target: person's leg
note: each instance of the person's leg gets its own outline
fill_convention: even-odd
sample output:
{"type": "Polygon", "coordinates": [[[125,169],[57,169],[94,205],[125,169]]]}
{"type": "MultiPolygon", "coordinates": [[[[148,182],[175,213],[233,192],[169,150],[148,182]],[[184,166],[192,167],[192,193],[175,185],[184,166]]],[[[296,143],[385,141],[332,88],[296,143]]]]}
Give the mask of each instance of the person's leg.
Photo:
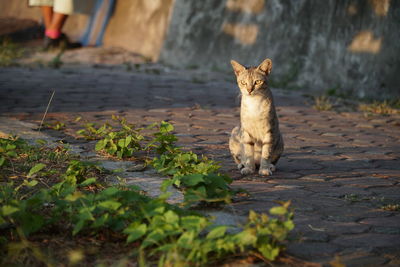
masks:
{"type": "Polygon", "coordinates": [[[49,27],[49,29],[56,30],[61,30],[65,22],[68,17],[68,15],[67,14],[63,14],[55,12],[54,11],[53,17],[51,23],[49,27]]]}
{"type": "Polygon", "coordinates": [[[55,39],[61,36],[61,30],[65,22],[68,17],[68,15],[55,12],[54,11],[50,25],[47,27],[46,28],[46,36],[47,36],[52,39],[55,39]]]}
{"type": "Polygon", "coordinates": [[[41,10],[45,26],[45,27],[47,30],[50,26],[52,21],[53,15],[53,7],[51,6],[41,6],[41,10]]]}

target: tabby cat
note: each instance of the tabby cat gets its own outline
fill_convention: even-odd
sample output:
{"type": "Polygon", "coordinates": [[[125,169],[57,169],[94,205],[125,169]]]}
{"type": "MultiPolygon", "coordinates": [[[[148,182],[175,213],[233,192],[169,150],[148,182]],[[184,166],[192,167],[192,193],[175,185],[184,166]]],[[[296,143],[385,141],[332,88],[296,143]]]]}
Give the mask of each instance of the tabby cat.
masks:
{"type": "Polygon", "coordinates": [[[275,108],[272,94],[268,87],[267,80],[272,68],[272,60],[266,59],[257,67],[246,67],[233,60],[231,62],[241,93],[240,126],[235,127],[232,131],[229,143],[231,153],[242,175],[248,175],[254,173],[259,165],[259,174],[267,176],[272,174],[275,170],[275,166],[283,151],[284,147],[283,139],[279,129],[279,124],[275,108]]]}

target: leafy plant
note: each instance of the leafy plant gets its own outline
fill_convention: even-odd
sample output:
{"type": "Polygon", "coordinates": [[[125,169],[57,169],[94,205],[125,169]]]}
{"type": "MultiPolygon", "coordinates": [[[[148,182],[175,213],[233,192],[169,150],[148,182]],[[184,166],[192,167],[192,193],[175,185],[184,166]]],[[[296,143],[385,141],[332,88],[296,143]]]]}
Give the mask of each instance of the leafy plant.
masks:
{"type": "Polygon", "coordinates": [[[330,99],[327,96],[323,95],[322,96],[314,97],[315,104],[313,106],[316,110],[323,111],[327,111],[332,110],[333,106],[330,99]]]}
{"type": "Polygon", "coordinates": [[[101,139],[106,135],[112,131],[112,127],[108,124],[107,123],[102,125],[101,127],[97,127],[94,123],[86,123],[84,129],[81,129],[76,132],[77,134],[87,140],[97,140],[101,139]]]}
{"type": "Polygon", "coordinates": [[[15,60],[19,58],[23,55],[24,50],[14,43],[9,39],[5,38],[4,38],[0,40],[0,66],[5,67],[15,64],[15,60]]]}
{"type": "MultiPolygon", "coordinates": [[[[8,256],[3,253],[7,250],[0,249],[1,264],[10,263],[10,254],[15,259],[24,251],[29,251],[39,261],[45,264],[49,262],[46,256],[29,241],[31,236],[42,233],[53,235],[59,232],[53,229],[61,229],[70,233],[75,238],[99,235],[101,233],[108,232],[136,245],[131,247],[133,255],[137,255],[138,261],[143,265],[157,261],[159,266],[201,266],[214,263],[230,255],[257,253],[263,258],[273,261],[282,250],[289,231],[293,229],[293,214],[287,202],[271,209],[269,215],[250,212],[247,224],[237,226],[233,229],[229,226],[215,225],[212,219],[189,210],[166,203],[169,194],[165,193],[156,198],[149,198],[136,186],[98,186],[96,190],[92,190],[92,186],[97,184],[101,171],[96,165],[73,159],[68,160],[66,168],[58,168],[58,176],[61,180],[52,182],[48,187],[40,188],[37,181],[25,178],[36,176],[37,180],[41,179],[49,167],[47,158],[42,158],[26,171],[27,175],[21,176],[25,180],[18,185],[14,182],[4,183],[0,188],[0,226],[4,234],[0,246],[7,244],[8,256]],[[26,195],[27,191],[34,192],[26,195]]],[[[179,177],[181,186],[185,188],[188,201],[197,201],[207,198],[219,199],[229,192],[227,185],[230,181],[228,177],[209,173],[201,174],[197,173],[184,176],[175,176],[170,182],[175,183],[179,177]]],[[[1,151],[3,156],[14,150],[6,159],[15,162],[21,152],[25,153],[36,150],[20,139],[8,140],[0,140],[3,148],[9,146],[1,151]]],[[[165,136],[170,134],[171,127],[165,124],[167,131],[157,135],[160,140],[165,140],[164,153],[171,153],[173,138],[165,136]]]]}
{"type": "Polygon", "coordinates": [[[44,126],[49,129],[52,129],[58,131],[65,129],[66,126],[65,123],[64,123],[57,121],[56,122],[50,123],[45,123],[44,126]]]}
{"type": "Polygon", "coordinates": [[[145,138],[140,133],[141,129],[136,129],[134,125],[127,123],[125,119],[121,119],[117,117],[114,118],[121,124],[121,128],[118,132],[114,130],[109,132],[103,136],[104,138],[98,141],[95,147],[96,151],[104,151],[111,155],[116,156],[120,159],[128,157],[132,157],[134,152],[141,150],[141,146],[140,142],[145,138]]]}
{"type": "Polygon", "coordinates": [[[386,204],[380,207],[384,210],[393,211],[400,211],[400,204],[386,204]]]}
{"type": "Polygon", "coordinates": [[[64,50],[62,50],[55,56],[54,57],[51,61],[49,61],[47,65],[48,65],[48,67],[56,69],[59,69],[64,63],[61,59],[62,56],[64,52],[64,50]]]}
{"type": "Polygon", "coordinates": [[[230,202],[232,195],[229,185],[232,181],[229,177],[215,173],[219,170],[220,166],[213,161],[205,157],[200,157],[191,151],[187,152],[182,151],[179,147],[175,145],[176,137],[171,133],[174,129],[172,125],[166,122],[162,122],[159,127],[159,131],[154,134],[155,138],[150,142],[149,146],[154,147],[160,156],[154,157],[149,163],[159,172],[165,175],[172,176],[172,180],[166,180],[163,185],[164,189],[172,185],[176,186],[184,191],[185,201],[187,204],[199,202],[220,202],[218,201],[230,202]]]}
{"type": "Polygon", "coordinates": [[[79,184],[88,179],[89,179],[93,180],[95,176],[100,173],[104,173],[106,171],[100,167],[95,163],[91,162],[85,162],[78,160],[71,160],[69,163],[64,175],[64,179],[69,183],[74,185],[79,184]]]}
{"type": "Polygon", "coordinates": [[[360,104],[359,106],[359,110],[364,112],[367,114],[376,114],[385,115],[396,114],[400,114],[400,109],[398,106],[396,109],[396,105],[397,106],[395,102],[390,102],[386,100],[382,102],[376,101],[370,104],[360,104]]]}

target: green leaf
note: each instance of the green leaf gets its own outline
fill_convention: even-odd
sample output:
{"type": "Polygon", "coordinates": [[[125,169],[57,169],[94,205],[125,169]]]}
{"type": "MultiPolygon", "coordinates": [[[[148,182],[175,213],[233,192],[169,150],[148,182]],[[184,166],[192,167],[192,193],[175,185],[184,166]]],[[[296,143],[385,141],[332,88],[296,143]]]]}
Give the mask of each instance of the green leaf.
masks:
{"type": "Polygon", "coordinates": [[[5,158],[4,157],[0,157],[0,166],[2,166],[5,162],[5,158]]]}
{"type": "Polygon", "coordinates": [[[249,215],[249,221],[252,222],[256,221],[257,217],[258,217],[257,213],[252,210],[250,210],[249,215]]]}
{"type": "Polygon", "coordinates": [[[130,135],[128,135],[125,140],[125,147],[128,147],[132,140],[132,136],[130,135]]]}
{"type": "Polygon", "coordinates": [[[113,210],[117,210],[121,205],[121,203],[116,201],[110,200],[106,200],[108,201],[103,201],[98,204],[98,206],[103,208],[113,210]]]}
{"type": "Polygon", "coordinates": [[[160,127],[160,133],[167,133],[173,131],[174,129],[173,125],[167,122],[163,121],[162,120],[160,127]]]}
{"type": "Polygon", "coordinates": [[[109,219],[109,215],[110,214],[106,213],[101,216],[97,218],[96,219],[92,224],[91,227],[96,228],[104,226],[104,225],[107,221],[109,219]]]}
{"type": "Polygon", "coordinates": [[[190,215],[189,216],[185,216],[181,218],[181,224],[185,229],[192,230],[200,231],[202,229],[207,226],[208,222],[207,222],[206,218],[200,216],[190,215]]]}
{"type": "Polygon", "coordinates": [[[95,150],[98,151],[103,150],[105,147],[107,143],[107,141],[103,139],[104,140],[100,140],[96,143],[95,150]]]}
{"type": "Polygon", "coordinates": [[[8,205],[4,205],[3,207],[2,205],[2,213],[4,216],[8,216],[20,210],[19,209],[19,208],[12,206],[8,205]]]}
{"type": "Polygon", "coordinates": [[[141,246],[143,247],[141,248],[145,248],[151,245],[155,244],[159,241],[166,237],[166,235],[164,231],[160,229],[157,229],[153,231],[144,239],[141,246]]]}
{"type": "Polygon", "coordinates": [[[252,245],[254,245],[257,241],[257,237],[256,237],[254,229],[247,229],[235,235],[234,238],[237,242],[238,243],[243,246],[252,245]]]}
{"type": "Polygon", "coordinates": [[[208,233],[206,239],[214,239],[219,238],[225,235],[227,228],[227,226],[217,226],[208,233]]]}
{"type": "Polygon", "coordinates": [[[80,231],[83,227],[85,223],[85,220],[79,220],[77,224],[74,226],[73,233],[72,233],[74,237],[77,233],[81,232],[80,231]]]}
{"type": "Polygon", "coordinates": [[[65,200],[73,202],[82,197],[83,197],[83,193],[79,191],[77,191],[73,192],[73,193],[66,196],[65,199],[65,200]]]}
{"type": "Polygon", "coordinates": [[[29,213],[25,212],[19,219],[23,230],[26,235],[28,235],[31,233],[35,232],[41,228],[44,224],[44,220],[42,216],[43,215],[29,213]]]}
{"type": "Polygon", "coordinates": [[[128,234],[127,241],[127,243],[130,243],[137,240],[145,235],[147,231],[147,226],[148,225],[144,224],[137,225],[137,223],[132,223],[131,225],[124,229],[124,233],[128,234]]]}
{"type": "Polygon", "coordinates": [[[258,249],[264,257],[268,259],[269,260],[273,261],[279,254],[280,250],[278,247],[272,247],[271,244],[265,243],[267,244],[262,244],[262,245],[258,247],[258,249]]]}
{"type": "Polygon", "coordinates": [[[117,143],[119,147],[123,148],[127,146],[126,145],[125,139],[119,139],[117,143]]]}
{"type": "Polygon", "coordinates": [[[31,168],[27,176],[27,177],[31,177],[34,174],[38,172],[44,168],[45,166],[46,168],[46,165],[42,163],[39,163],[37,164],[31,168]]]}
{"type": "Polygon", "coordinates": [[[78,185],[83,187],[86,186],[87,186],[96,182],[97,180],[97,179],[93,177],[94,178],[89,178],[84,181],[83,182],[78,185]]]}
{"type": "Polygon", "coordinates": [[[33,187],[37,185],[38,183],[38,181],[36,180],[34,180],[27,182],[25,179],[24,184],[29,187],[33,187]]]}
{"type": "Polygon", "coordinates": [[[278,207],[272,207],[269,212],[271,213],[269,214],[276,215],[282,215],[286,214],[287,210],[285,207],[281,206],[276,206],[278,207]]]}
{"type": "Polygon", "coordinates": [[[170,224],[174,224],[179,222],[179,216],[174,212],[170,210],[168,211],[164,214],[165,220],[166,222],[170,224]]]}
{"type": "Polygon", "coordinates": [[[289,221],[285,221],[284,224],[285,228],[290,231],[291,230],[294,228],[294,224],[292,220],[287,220],[289,221]]]}
{"type": "Polygon", "coordinates": [[[178,246],[187,249],[191,249],[192,247],[192,243],[195,237],[195,232],[193,231],[187,231],[189,232],[184,232],[179,238],[177,241],[178,246]]]}
{"type": "Polygon", "coordinates": [[[113,196],[114,195],[120,191],[118,188],[114,187],[110,187],[108,188],[104,189],[106,190],[101,191],[101,195],[109,196],[113,196]]]}
{"type": "Polygon", "coordinates": [[[188,175],[181,178],[182,181],[185,186],[194,186],[199,184],[200,183],[204,182],[204,175],[200,174],[190,174],[192,175],[188,175]]]}

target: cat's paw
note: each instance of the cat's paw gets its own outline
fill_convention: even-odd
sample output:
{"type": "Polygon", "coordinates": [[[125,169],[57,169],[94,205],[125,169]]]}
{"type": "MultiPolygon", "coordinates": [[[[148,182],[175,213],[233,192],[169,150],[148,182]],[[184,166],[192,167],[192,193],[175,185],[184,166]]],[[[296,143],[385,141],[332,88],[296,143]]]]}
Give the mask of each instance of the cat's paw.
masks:
{"type": "Polygon", "coordinates": [[[276,170],[276,169],[275,165],[271,164],[268,164],[270,165],[266,168],[260,168],[259,173],[260,175],[264,176],[268,176],[272,175],[272,172],[276,170]]]}
{"type": "Polygon", "coordinates": [[[272,175],[272,170],[270,169],[260,169],[259,171],[259,175],[264,176],[268,176],[272,175]]]}
{"type": "Polygon", "coordinates": [[[244,168],[244,164],[241,163],[237,165],[237,167],[240,171],[241,170],[244,168]]]}
{"type": "Polygon", "coordinates": [[[245,167],[241,169],[241,174],[244,175],[248,175],[254,173],[254,169],[248,168],[249,167],[245,167]]]}

